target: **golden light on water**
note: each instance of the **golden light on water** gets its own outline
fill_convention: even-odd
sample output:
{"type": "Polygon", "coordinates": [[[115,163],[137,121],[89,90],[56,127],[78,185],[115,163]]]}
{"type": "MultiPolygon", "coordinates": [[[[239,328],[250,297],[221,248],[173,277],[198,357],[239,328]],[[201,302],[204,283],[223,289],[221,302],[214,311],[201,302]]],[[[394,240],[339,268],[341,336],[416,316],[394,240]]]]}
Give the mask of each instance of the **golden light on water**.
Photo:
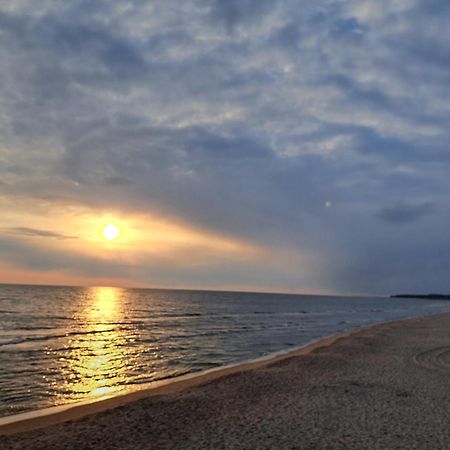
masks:
{"type": "Polygon", "coordinates": [[[85,399],[94,398],[114,393],[122,389],[127,378],[125,373],[127,360],[131,357],[124,351],[127,337],[116,324],[123,321],[124,312],[121,297],[122,289],[109,287],[90,288],[88,293],[91,300],[86,305],[86,309],[83,313],[86,321],[86,325],[77,342],[72,342],[72,351],[67,360],[65,390],[71,392],[72,399],[85,399]]]}
{"type": "Polygon", "coordinates": [[[108,321],[120,318],[121,314],[120,292],[121,288],[109,287],[95,287],[89,289],[93,294],[93,301],[90,305],[90,309],[88,312],[88,316],[92,319],[98,321],[108,321]]]}

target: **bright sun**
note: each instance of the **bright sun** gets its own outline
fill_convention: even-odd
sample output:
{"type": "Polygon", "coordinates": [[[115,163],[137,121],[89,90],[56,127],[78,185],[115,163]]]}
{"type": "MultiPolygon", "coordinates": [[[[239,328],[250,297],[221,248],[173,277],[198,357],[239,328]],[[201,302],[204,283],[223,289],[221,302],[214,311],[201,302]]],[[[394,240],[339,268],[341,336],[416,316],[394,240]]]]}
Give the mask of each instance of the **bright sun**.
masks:
{"type": "Polygon", "coordinates": [[[109,224],[103,228],[102,233],[103,236],[106,240],[111,241],[117,238],[120,234],[120,229],[115,225],[111,223],[109,224]]]}

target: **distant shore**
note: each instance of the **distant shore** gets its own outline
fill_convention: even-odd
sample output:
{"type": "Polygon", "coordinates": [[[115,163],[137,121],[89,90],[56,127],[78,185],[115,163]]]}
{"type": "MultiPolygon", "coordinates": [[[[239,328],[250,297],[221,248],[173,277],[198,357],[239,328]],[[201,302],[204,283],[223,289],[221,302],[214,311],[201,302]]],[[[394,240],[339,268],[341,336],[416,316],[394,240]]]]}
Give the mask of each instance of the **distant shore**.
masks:
{"type": "Polygon", "coordinates": [[[396,295],[391,295],[390,298],[401,298],[418,299],[439,300],[450,300],[450,295],[442,294],[394,294],[396,295]]]}
{"type": "Polygon", "coordinates": [[[55,417],[49,416],[40,423],[33,422],[11,425],[0,432],[28,431],[0,437],[0,448],[5,449],[76,449],[99,448],[117,449],[222,448],[294,448],[305,449],[450,448],[450,433],[445,418],[450,406],[450,397],[447,393],[450,370],[450,313],[437,316],[418,318],[373,326],[321,341],[292,355],[282,355],[270,361],[261,361],[213,373],[205,378],[198,377],[165,386],[159,391],[135,393],[131,403],[123,404],[118,397],[103,405],[108,410],[85,415],[95,411],[96,403],[84,406],[89,409],[74,414],[69,422],[51,424],[55,417]],[[38,425],[46,427],[29,430],[38,425]]]}

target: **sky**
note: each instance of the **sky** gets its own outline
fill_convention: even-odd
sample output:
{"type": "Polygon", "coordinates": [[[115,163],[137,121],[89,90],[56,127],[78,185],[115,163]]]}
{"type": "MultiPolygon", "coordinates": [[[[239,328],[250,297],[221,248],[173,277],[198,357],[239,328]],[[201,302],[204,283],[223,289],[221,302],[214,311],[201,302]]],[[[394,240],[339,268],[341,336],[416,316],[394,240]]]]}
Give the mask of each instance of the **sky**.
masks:
{"type": "Polygon", "coordinates": [[[450,154],[450,2],[444,0],[212,0],[97,1],[11,0],[0,3],[0,282],[134,286],[380,295],[402,292],[449,292],[450,154]],[[111,222],[122,232],[114,241],[104,240],[100,230],[111,222]]]}

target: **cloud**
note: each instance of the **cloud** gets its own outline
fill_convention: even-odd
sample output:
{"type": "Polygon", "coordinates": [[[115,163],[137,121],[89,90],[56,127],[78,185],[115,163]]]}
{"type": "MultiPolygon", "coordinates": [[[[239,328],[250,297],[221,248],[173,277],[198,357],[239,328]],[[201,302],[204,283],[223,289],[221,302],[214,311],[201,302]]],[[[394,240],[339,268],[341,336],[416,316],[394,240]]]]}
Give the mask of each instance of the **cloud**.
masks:
{"type": "Polygon", "coordinates": [[[53,248],[34,242],[28,242],[19,238],[0,238],[0,251],[2,256],[12,267],[16,267],[39,274],[54,273],[71,274],[78,279],[84,279],[94,285],[96,280],[119,280],[121,284],[133,286],[151,283],[153,286],[170,287],[177,285],[193,288],[203,287],[212,289],[234,287],[269,290],[275,284],[282,290],[290,290],[287,285],[280,284],[280,279],[287,281],[293,277],[303,279],[299,274],[286,274],[279,261],[249,258],[233,258],[228,254],[216,255],[213,261],[207,259],[211,249],[193,246],[183,251],[166,255],[144,249],[136,262],[122,257],[106,257],[100,253],[89,255],[63,248],[53,248]],[[186,265],[186,258],[190,262],[186,265]]]}
{"type": "MultiPolygon", "coordinates": [[[[449,59],[447,55],[449,7],[444,0],[398,2],[362,0],[272,1],[204,1],[128,2],[126,7],[115,2],[43,1],[38,9],[30,0],[0,6],[0,79],[0,191],[11,199],[42,199],[72,207],[83,205],[97,211],[119,211],[123,214],[145,213],[171,217],[199,228],[250,242],[279,255],[286,249],[314,260],[314,271],[299,268],[295,276],[288,266],[269,277],[273,285],[302,290],[324,288],[341,292],[385,292],[392,289],[409,291],[407,281],[425,255],[432,257],[422,245],[412,255],[408,247],[426,236],[432,248],[445,248],[445,233],[432,232],[450,216],[449,197],[449,59]],[[388,271],[374,267],[373,251],[380,255],[376,262],[393,261],[388,271]],[[407,227],[392,227],[392,223],[408,223],[407,227]],[[397,202],[393,199],[427,199],[397,202]]],[[[223,281],[220,270],[245,285],[245,273],[254,285],[260,266],[240,266],[239,274],[210,259],[211,269],[195,275],[210,286],[223,281]]],[[[167,266],[160,277],[182,286],[193,275],[167,266]]],[[[432,265],[418,276],[430,291],[439,281],[432,265]]],[[[50,238],[52,230],[21,231],[50,238]]],[[[155,282],[142,270],[135,280],[155,282]]]]}
{"type": "Polygon", "coordinates": [[[115,186],[127,186],[133,183],[132,180],[118,176],[111,176],[104,179],[105,183],[115,186]]]}
{"type": "Polygon", "coordinates": [[[58,271],[69,273],[90,278],[106,278],[123,277],[129,274],[130,268],[127,264],[115,261],[111,262],[106,262],[100,258],[91,257],[80,254],[67,251],[63,249],[51,249],[39,245],[27,243],[19,239],[0,239],[0,249],[6,261],[19,267],[37,272],[58,271]]]}
{"type": "Polygon", "coordinates": [[[415,221],[433,212],[434,208],[434,204],[432,202],[410,203],[404,203],[402,202],[382,208],[377,214],[383,220],[394,223],[407,223],[415,221]]]}
{"type": "Polygon", "coordinates": [[[269,0],[214,0],[210,2],[206,2],[210,9],[210,14],[213,20],[224,25],[229,32],[233,31],[237,25],[248,24],[255,20],[260,19],[263,15],[268,13],[277,3],[269,0]]]}
{"type": "Polygon", "coordinates": [[[48,230],[44,230],[26,227],[13,227],[5,230],[6,232],[22,236],[29,237],[37,237],[52,238],[60,240],[73,239],[77,239],[76,236],[67,235],[48,230]]]}

